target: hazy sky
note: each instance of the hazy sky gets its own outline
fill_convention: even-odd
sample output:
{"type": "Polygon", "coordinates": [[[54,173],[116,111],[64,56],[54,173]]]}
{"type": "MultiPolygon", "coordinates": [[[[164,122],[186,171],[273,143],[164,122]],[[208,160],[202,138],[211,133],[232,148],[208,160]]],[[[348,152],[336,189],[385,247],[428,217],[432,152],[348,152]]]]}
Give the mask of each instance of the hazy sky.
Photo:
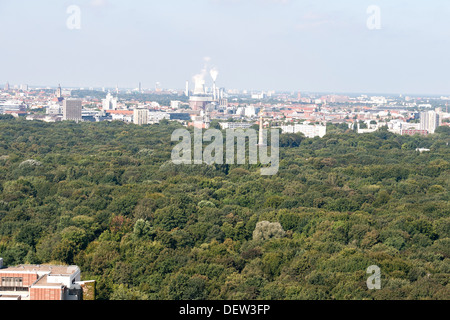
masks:
{"type": "Polygon", "coordinates": [[[208,67],[216,67],[219,71],[217,84],[229,89],[349,92],[420,94],[450,94],[450,1],[446,0],[173,0],[156,1],[144,0],[0,0],[0,83],[56,86],[59,82],[64,87],[78,86],[91,87],[137,87],[140,80],[144,88],[151,88],[159,81],[164,88],[184,88],[185,82],[201,71],[205,63],[205,57],[209,57],[208,67]],[[75,4],[81,9],[80,29],[69,30],[67,7],[75,4]],[[369,30],[367,20],[372,16],[366,11],[371,4],[380,7],[381,29],[369,30]]]}

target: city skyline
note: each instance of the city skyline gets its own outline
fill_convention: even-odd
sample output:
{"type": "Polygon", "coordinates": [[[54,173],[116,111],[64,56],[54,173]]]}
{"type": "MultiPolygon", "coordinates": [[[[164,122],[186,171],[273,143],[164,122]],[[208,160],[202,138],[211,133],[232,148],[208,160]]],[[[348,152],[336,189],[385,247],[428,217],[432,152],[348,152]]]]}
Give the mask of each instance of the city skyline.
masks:
{"type": "MultiPolygon", "coordinates": [[[[324,95],[342,95],[355,97],[363,95],[377,97],[375,96],[396,97],[406,97],[423,99],[432,98],[446,98],[450,99],[450,93],[435,93],[431,94],[425,93],[406,93],[402,92],[398,93],[394,92],[355,92],[333,91],[322,91],[286,90],[264,90],[240,88],[223,88],[225,89],[239,95],[250,95],[253,93],[265,93],[272,92],[276,94],[303,95],[305,94],[309,96],[324,95]]],[[[11,91],[19,90],[20,91],[24,91],[22,87],[26,86],[28,91],[41,90],[58,90],[59,85],[64,90],[82,90],[107,93],[117,96],[117,90],[119,90],[119,94],[127,93],[139,92],[139,85],[133,86],[131,81],[131,86],[127,87],[122,87],[114,86],[109,87],[95,86],[67,86],[60,84],[45,84],[35,85],[22,82],[18,83],[13,83],[7,82],[5,83],[0,83],[0,89],[6,87],[4,86],[9,85],[11,91]]],[[[166,88],[161,88],[162,92],[168,94],[185,93],[186,89],[179,87],[172,88],[168,87],[166,88]]],[[[155,83],[152,88],[150,83],[149,87],[142,87],[142,94],[149,94],[158,93],[155,89],[155,83]]],[[[213,87],[205,86],[210,91],[213,87]]],[[[189,92],[193,92],[192,87],[189,92]]]]}
{"type": "Polygon", "coordinates": [[[137,1],[133,8],[114,0],[58,1],[17,1],[1,1],[0,6],[0,36],[7,49],[0,53],[2,72],[0,81],[31,86],[55,86],[60,82],[65,87],[105,87],[136,88],[140,81],[143,88],[153,88],[158,81],[163,88],[183,89],[186,79],[193,83],[193,77],[201,72],[205,66],[219,70],[217,85],[221,87],[261,91],[273,90],[278,91],[378,93],[420,95],[450,95],[449,81],[445,75],[450,68],[446,58],[450,52],[450,46],[441,40],[450,34],[450,22],[446,20],[450,5],[446,2],[439,0],[427,5],[416,1],[341,1],[337,3],[330,1],[309,2],[264,0],[237,1],[225,0],[187,2],[175,1],[152,3],[137,1]],[[370,15],[368,8],[373,5],[380,7],[381,29],[371,30],[366,25],[370,15]],[[67,27],[68,8],[74,5],[80,9],[80,29],[72,30],[67,27]],[[23,17],[19,20],[13,18],[19,12],[23,17]]]}

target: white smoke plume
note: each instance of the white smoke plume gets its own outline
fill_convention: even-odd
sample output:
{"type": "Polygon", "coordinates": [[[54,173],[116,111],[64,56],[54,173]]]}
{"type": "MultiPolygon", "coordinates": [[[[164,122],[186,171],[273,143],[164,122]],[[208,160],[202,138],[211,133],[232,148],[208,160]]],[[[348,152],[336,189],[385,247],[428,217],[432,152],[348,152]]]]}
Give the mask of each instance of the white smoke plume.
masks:
{"type": "MultiPolygon", "coordinates": [[[[195,84],[195,93],[199,94],[204,92],[205,79],[208,72],[209,66],[211,59],[211,58],[207,56],[203,58],[204,62],[204,64],[203,68],[200,73],[193,76],[193,80],[195,84]]],[[[216,81],[218,75],[218,71],[215,67],[211,69],[210,70],[210,74],[214,81],[216,81]]]]}
{"type": "Polygon", "coordinates": [[[213,67],[210,71],[211,78],[212,78],[214,82],[216,81],[219,73],[217,69],[218,68],[213,67]]]}

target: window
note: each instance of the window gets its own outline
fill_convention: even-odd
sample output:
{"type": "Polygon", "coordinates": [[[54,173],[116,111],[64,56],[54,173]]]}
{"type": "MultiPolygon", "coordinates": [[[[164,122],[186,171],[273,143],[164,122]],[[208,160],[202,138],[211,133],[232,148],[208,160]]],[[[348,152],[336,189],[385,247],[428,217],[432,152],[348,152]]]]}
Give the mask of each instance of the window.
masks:
{"type": "Polygon", "coordinates": [[[16,277],[18,278],[14,278],[14,286],[17,287],[22,287],[23,285],[23,278],[22,278],[16,277]]]}
{"type": "Polygon", "coordinates": [[[2,277],[2,287],[12,287],[12,279],[14,278],[8,277],[2,277]]]}
{"type": "Polygon", "coordinates": [[[21,277],[2,277],[1,280],[1,287],[4,288],[22,288],[23,286],[23,278],[21,277]]]}

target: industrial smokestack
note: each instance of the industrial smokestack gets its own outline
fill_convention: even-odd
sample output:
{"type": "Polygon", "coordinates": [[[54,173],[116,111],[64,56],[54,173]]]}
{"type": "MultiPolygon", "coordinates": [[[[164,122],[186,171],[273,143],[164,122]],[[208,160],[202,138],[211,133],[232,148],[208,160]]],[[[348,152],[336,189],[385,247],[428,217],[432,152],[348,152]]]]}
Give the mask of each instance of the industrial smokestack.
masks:
{"type": "Polygon", "coordinates": [[[216,82],[218,75],[219,74],[217,69],[216,68],[212,68],[210,71],[210,74],[213,80],[213,97],[214,101],[216,101],[218,97],[217,93],[216,82]]]}
{"type": "Polygon", "coordinates": [[[216,101],[217,99],[217,94],[216,83],[214,80],[213,87],[213,100],[216,101]]]}

